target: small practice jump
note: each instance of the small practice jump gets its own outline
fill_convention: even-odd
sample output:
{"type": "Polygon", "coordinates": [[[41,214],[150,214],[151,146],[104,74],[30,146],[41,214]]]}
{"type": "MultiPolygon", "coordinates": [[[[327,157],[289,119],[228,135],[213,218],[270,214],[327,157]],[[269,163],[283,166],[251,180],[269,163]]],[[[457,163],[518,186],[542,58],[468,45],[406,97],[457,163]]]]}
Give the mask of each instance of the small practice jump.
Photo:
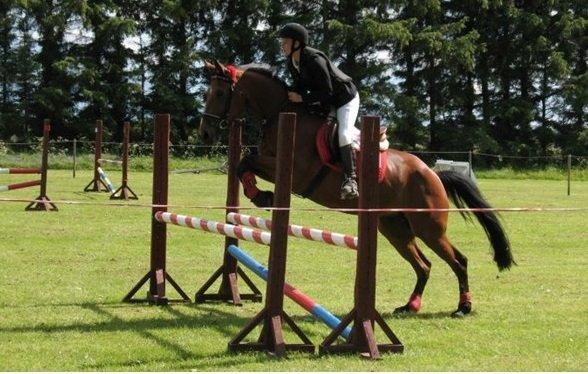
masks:
{"type": "Polygon", "coordinates": [[[92,180],[84,189],[85,192],[107,192],[111,193],[110,199],[120,199],[124,200],[133,199],[139,199],[134,192],[128,185],[128,167],[129,153],[130,131],[130,122],[124,122],[123,127],[123,141],[122,160],[111,160],[102,158],[103,124],[101,120],[96,120],[94,148],[95,148],[94,169],[94,175],[92,180]],[[120,187],[115,188],[108,176],[102,167],[105,164],[111,164],[120,165],[122,169],[122,179],[120,187]]]}
{"type": "Polygon", "coordinates": [[[50,129],[51,129],[50,121],[46,119],[43,125],[42,155],[41,166],[40,168],[0,168],[0,174],[16,174],[20,175],[29,174],[40,174],[40,179],[4,185],[0,185],[0,192],[2,192],[31,187],[36,186],[40,186],[40,192],[38,197],[32,202],[26,206],[25,210],[30,211],[57,211],[58,209],[47,196],[47,182],[48,160],[48,153],[50,129]]]}

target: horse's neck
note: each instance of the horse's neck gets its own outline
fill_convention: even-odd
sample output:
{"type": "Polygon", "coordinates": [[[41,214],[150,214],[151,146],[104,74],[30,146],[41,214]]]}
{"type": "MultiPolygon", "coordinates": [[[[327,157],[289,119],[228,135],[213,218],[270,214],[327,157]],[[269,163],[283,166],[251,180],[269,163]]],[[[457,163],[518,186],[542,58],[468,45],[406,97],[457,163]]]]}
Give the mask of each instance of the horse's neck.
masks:
{"type": "Polygon", "coordinates": [[[275,154],[279,115],[281,111],[295,112],[297,115],[297,127],[296,131],[297,145],[297,150],[303,150],[303,153],[309,154],[314,147],[314,139],[320,125],[323,120],[313,115],[309,115],[303,104],[297,104],[289,102],[286,90],[283,85],[273,79],[254,72],[243,87],[247,89],[248,105],[254,115],[264,119],[265,126],[263,130],[262,145],[262,149],[264,153],[275,154]]]}
{"type": "Polygon", "coordinates": [[[260,117],[267,121],[271,121],[277,118],[279,113],[287,99],[287,93],[283,86],[271,78],[266,77],[258,73],[253,73],[248,77],[247,84],[247,92],[248,102],[253,112],[260,117]]]}

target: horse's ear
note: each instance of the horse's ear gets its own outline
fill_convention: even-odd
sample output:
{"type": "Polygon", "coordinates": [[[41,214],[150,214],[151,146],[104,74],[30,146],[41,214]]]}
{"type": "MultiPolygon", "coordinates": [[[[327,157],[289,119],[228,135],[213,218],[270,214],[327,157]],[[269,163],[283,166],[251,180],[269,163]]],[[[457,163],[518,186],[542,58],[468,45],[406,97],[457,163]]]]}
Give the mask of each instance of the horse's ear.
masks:
{"type": "Polygon", "coordinates": [[[216,59],[214,61],[214,65],[218,73],[225,75],[226,75],[227,71],[225,67],[216,59]]]}
{"type": "Polygon", "coordinates": [[[206,60],[204,60],[205,68],[211,71],[215,70],[216,68],[214,64],[206,60]]]}

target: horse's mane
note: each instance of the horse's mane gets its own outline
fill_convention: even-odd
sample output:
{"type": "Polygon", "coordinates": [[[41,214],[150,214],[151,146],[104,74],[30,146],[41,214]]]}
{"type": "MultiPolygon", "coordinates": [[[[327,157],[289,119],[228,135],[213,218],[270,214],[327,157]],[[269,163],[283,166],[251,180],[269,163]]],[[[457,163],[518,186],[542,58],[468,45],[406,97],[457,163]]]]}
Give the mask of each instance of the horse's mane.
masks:
{"type": "Polygon", "coordinates": [[[255,72],[272,79],[279,83],[287,91],[288,86],[277,74],[277,69],[268,64],[252,63],[248,64],[239,66],[240,70],[255,72]]]}

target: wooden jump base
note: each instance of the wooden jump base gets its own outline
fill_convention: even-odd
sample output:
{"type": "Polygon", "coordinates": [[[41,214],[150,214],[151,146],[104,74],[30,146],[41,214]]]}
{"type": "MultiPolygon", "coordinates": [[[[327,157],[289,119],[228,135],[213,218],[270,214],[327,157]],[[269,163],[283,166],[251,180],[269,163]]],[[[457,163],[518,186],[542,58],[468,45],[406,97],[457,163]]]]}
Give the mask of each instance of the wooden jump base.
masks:
{"type": "Polygon", "coordinates": [[[45,118],[43,125],[42,155],[41,168],[0,168],[0,174],[41,174],[41,179],[39,180],[29,181],[0,186],[0,192],[4,191],[8,191],[35,186],[40,186],[40,192],[38,197],[32,202],[25,207],[25,211],[57,211],[58,209],[51,201],[48,197],[46,192],[47,182],[48,160],[49,138],[51,126],[49,120],[45,118]]]}
{"type": "MultiPolygon", "coordinates": [[[[288,227],[288,235],[296,237],[324,243],[356,250],[358,241],[357,237],[327,231],[298,225],[290,224],[288,227]]],[[[227,221],[235,224],[248,226],[265,230],[271,230],[272,224],[271,220],[243,214],[233,213],[229,213],[227,216],[227,221]]]]}
{"type": "Polygon", "coordinates": [[[108,160],[102,158],[103,124],[102,120],[97,120],[95,130],[95,140],[94,144],[95,148],[94,173],[93,179],[84,189],[85,192],[111,192],[110,200],[118,200],[139,199],[134,192],[128,185],[128,164],[129,152],[130,130],[130,122],[124,122],[123,127],[123,143],[122,160],[108,160]],[[101,167],[104,163],[118,164],[122,166],[122,180],[121,185],[116,191],[101,167]]]}

